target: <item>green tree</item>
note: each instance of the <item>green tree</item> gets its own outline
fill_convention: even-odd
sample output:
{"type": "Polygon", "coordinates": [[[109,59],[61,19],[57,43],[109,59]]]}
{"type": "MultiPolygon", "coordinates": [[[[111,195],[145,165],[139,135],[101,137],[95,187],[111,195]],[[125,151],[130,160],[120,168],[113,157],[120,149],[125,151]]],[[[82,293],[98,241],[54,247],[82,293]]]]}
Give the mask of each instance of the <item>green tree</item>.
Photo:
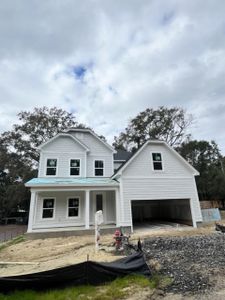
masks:
{"type": "Polygon", "coordinates": [[[1,206],[0,210],[6,215],[19,206],[21,208],[28,209],[30,196],[29,194],[29,190],[25,188],[24,183],[30,179],[37,176],[37,164],[39,159],[38,146],[51,138],[59,132],[72,127],[86,128],[83,124],[78,124],[72,114],[56,107],[52,108],[42,107],[44,108],[36,108],[31,112],[27,111],[23,111],[18,114],[19,119],[19,123],[13,125],[13,130],[5,132],[0,136],[0,167],[2,180],[1,191],[1,206]],[[6,177],[9,181],[5,181],[6,177]]]}
{"type": "Polygon", "coordinates": [[[7,187],[9,184],[9,179],[6,172],[4,170],[0,169],[0,217],[3,217],[4,215],[4,211],[6,204],[6,195],[7,187]]]}
{"type": "Polygon", "coordinates": [[[223,159],[217,144],[213,141],[210,142],[202,140],[201,141],[193,140],[191,141],[182,143],[176,150],[194,167],[200,172],[200,176],[197,177],[196,180],[200,200],[219,200],[225,198],[225,177],[223,163],[223,159]]]}
{"type": "Polygon", "coordinates": [[[37,147],[51,138],[59,132],[68,128],[78,126],[78,124],[75,120],[74,115],[63,110],[55,107],[51,108],[44,107],[40,108],[34,108],[33,112],[25,111],[20,112],[18,116],[20,124],[13,124],[13,130],[9,131],[3,133],[1,137],[1,141],[7,150],[8,153],[13,153],[28,166],[31,168],[34,166],[36,166],[39,158],[39,154],[37,150],[37,147]]]}
{"type": "Polygon", "coordinates": [[[131,119],[125,131],[120,133],[119,136],[114,138],[114,147],[117,149],[131,150],[134,151],[144,144],[146,140],[153,139],[157,139],[161,140],[166,141],[169,145],[174,146],[179,144],[186,139],[188,135],[186,132],[188,127],[192,121],[192,116],[187,114],[183,109],[178,107],[168,108],[162,106],[155,110],[151,108],[149,108],[144,111],[140,112],[135,118],[131,119]]]}

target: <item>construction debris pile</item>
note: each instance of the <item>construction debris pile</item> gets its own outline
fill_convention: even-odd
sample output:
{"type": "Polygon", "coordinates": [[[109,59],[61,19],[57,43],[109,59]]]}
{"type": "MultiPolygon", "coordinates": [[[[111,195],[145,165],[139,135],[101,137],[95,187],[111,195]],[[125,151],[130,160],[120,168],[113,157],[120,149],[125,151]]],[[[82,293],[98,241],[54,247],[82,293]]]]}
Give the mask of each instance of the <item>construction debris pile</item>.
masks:
{"type": "Polygon", "coordinates": [[[158,262],[158,269],[159,273],[169,276],[174,282],[166,288],[166,292],[179,293],[185,294],[192,293],[203,292],[213,288],[215,281],[218,277],[224,278],[225,272],[225,234],[217,231],[216,233],[202,236],[166,237],[149,238],[144,241],[143,249],[150,265],[154,262],[158,262]]]}

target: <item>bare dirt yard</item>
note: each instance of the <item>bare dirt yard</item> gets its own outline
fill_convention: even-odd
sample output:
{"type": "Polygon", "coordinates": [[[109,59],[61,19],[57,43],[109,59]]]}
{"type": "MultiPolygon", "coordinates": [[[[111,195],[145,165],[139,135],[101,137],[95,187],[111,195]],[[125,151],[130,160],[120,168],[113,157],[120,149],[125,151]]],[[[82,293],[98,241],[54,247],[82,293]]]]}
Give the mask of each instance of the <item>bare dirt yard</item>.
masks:
{"type": "MultiPolygon", "coordinates": [[[[225,299],[225,234],[216,232],[213,225],[204,228],[194,229],[190,227],[186,227],[177,229],[165,229],[150,231],[139,231],[131,236],[131,242],[136,243],[139,237],[141,238],[146,259],[153,273],[170,279],[171,284],[158,289],[152,294],[147,292],[141,296],[142,299],[156,299],[179,300],[183,299],[187,300],[196,299],[225,299]]],[[[101,241],[103,249],[96,253],[93,236],[89,236],[41,239],[33,240],[26,240],[19,243],[2,248],[0,252],[0,276],[5,276],[19,274],[36,272],[77,263],[86,260],[88,255],[90,260],[101,261],[110,261],[120,258],[110,252],[113,240],[112,235],[103,235],[101,241]]],[[[133,294],[131,298],[126,298],[135,300],[140,298],[140,291],[137,291],[137,294],[133,294]]]]}

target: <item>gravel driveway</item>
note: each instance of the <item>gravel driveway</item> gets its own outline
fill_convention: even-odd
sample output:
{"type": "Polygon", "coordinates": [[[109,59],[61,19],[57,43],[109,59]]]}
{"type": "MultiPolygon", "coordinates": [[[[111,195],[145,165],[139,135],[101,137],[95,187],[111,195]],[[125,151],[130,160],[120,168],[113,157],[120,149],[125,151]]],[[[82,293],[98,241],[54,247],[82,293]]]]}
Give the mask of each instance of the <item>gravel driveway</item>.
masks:
{"type": "MultiPolygon", "coordinates": [[[[160,264],[160,273],[168,276],[173,279],[173,283],[165,289],[165,293],[170,293],[186,295],[202,295],[205,300],[208,293],[213,293],[217,287],[219,281],[225,277],[225,234],[217,232],[214,233],[209,235],[197,236],[173,237],[165,237],[149,238],[144,241],[144,251],[150,264],[155,261],[160,264]]],[[[223,295],[221,299],[225,299],[225,295],[223,295]]],[[[219,299],[213,297],[209,296],[213,299],[219,299]]],[[[224,286],[220,288],[225,288],[224,286]]]]}

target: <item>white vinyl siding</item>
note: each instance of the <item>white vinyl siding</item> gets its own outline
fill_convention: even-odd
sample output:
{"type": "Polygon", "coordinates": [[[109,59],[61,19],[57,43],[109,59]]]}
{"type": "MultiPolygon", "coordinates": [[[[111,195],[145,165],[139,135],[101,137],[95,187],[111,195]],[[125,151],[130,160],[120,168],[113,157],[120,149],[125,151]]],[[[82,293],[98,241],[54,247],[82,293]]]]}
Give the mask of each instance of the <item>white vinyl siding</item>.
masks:
{"type": "Polygon", "coordinates": [[[106,194],[106,209],[107,223],[115,223],[116,221],[116,203],[115,199],[116,195],[115,196],[115,191],[107,191],[106,194]]]}
{"type": "Polygon", "coordinates": [[[45,172],[46,174],[46,168],[42,168],[41,166],[45,165],[45,163],[44,163],[48,157],[53,157],[53,155],[57,156],[57,177],[70,177],[70,160],[72,156],[75,157],[79,157],[80,161],[80,175],[81,177],[85,177],[85,153],[74,153],[74,156],[72,152],[65,153],[67,152],[61,153],[57,153],[56,151],[54,152],[42,152],[40,163],[40,165],[41,168],[39,172],[39,177],[46,177],[45,172]]]}
{"type": "Polygon", "coordinates": [[[49,228],[56,227],[85,226],[84,212],[85,214],[85,196],[84,192],[80,191],[69,192],[63,191],[56,191],[54,192],[40,192],[37,197],[35,208],[34,220],[33,229],[49,228]],[[42,198],[55,198],[55,207],[54,218],[50,219],[42,219],[42,211],[43,205],[42,198]],[[68,198],[77,198],[78,196],[80,200],[79,205],[80,213],[78,217],[74,218],[68,218],[68,198]]]}
{"type": "Polygon", "coordinates": [[[103,208],[104,224],[111,224],[116,223],[116,206],[115,195],[115,191],[91,191],[90,196],[90,220],[91,224],[94,224],[94,215],[96,211],[96,194],[102,194],[103,196],[103,208]]]}
{"type": "Polygon", "coordinates": [[[77,133],[70,134],[73,135],[79,139],[91,150],[87,153],[84,148],[78,143],[68,136],[60,136],[42,148],[40,155],[38,177],[46,177],[46,162],[47,158],[53,158],[57,157],[57,177],[70,177],[70,159],[80,159],[80,177],[94,177],[94,160],[104,160],[104,173],[103,177],[111,177],[113,173],[113,151],[107,147],[100,141],[88,133],[77,134],[77,133]]]}
{"type": "Polygon", "coordinates": [[[84,147],[83,147],[77,142],[72,138],[69,136],[59,136],[51,142],[44,146],[43,145],[42,151],[57,152],[81,152],[85,151],[84,147]]]}
{"type": "Polygon", "coordinates": [[[163,145],[148,145],[137,155],[124,171],[122,176],[147,177],[160,177],[158,178],[167,177],[191,177],[193,176],[189,168],[175,156],[176,155],[163,145]],[[163,162],[163,171],[157,172],[153,169],[152,162],[153,164],[152,157],[152,153],[161,153],[163,162]]]}
{"type": "Polygon", "coordinates": [[[131,223],[131,219],[130,200],[161,200],[166,199],[165,201],[169,200],[182,199],[190,199],[190,202],[192,210],[193,218],[195,222],[202,221],[202,219],[198,196],[195,186],[194,178],[160,178],[142,178],[138,179],[130,178],[123,178],[123,189],[124,211],[124,222],[131,223]]]}
{"type": "Polygon", "coordinates": [[[114,152],[110,149],[95,137],[91,134],[88,132],[71,132],[70,134],[76,137],[88,147],[90,151],[90,154],[108,155],[112,155],[112,152],[114,152]]]}
{"type": "MultiPolygon", "coordinates": [[[[64,227],[85,226],[85,191],[75,191],[63,191],[39,192],[36,198],[34,213],[34,222],[32,228],[34,230],[43,229],[60,228],[64,227]],[[43,200],[48,198],[50,199],[54,198],[54,218],[48,218],[44,219],[42,218],[43,210],[43,200]],[[78,209],[78,216],[69,217],[69,208],[75,208],[76,206],[78,209]],[[69,205],[69,199],[79,199],[78,205],[69,205]]],[[[95,198],[96,194],[103,194],[104,224],[116,224],[116,210],[115,191],[100,191],[90,191],[90,224],[94,225],[94,214],[96,210],[96,205],[95,198]]]]}
{"type": "Polygon", "coordinates": [[[85,167],[85,163],[86,153],[83,147],[82,147],[77,143],[72,138],[63,136],[56,139],[42,148],[40,157],[39,166],[39,172],[38,177],[46,177],[46,163],[48,158],[57,158],[57,177],[70,177],[70,159],[76,158],[80,158],[80,177],[84,177],[86,173],[85,167]]]}
{"type": "Polygon", "coordinates": [[[196,186],[195,179],[191,171],[183,162],[179,160],[173,152],[164,145],[147,145],[134,159],[123,172],[120,181],[121,195],[123,199],[123,203],[121,204],[122,216],[123,220],[122,221],[123,225],[131,225],[132,220],[131,215],[131,211],[130,200],[147,200],[174,199],[172,200],[181,199],[190,199],[190,205],[192,210],[193,222],[201,222],[202,218],[196,186]],[[152,153],[161,153],[163,162],[163,170],[156,172],[152,166],[152,153]]]}
{"type": "Polygon", "coordinates": [[[71,135],[73,135],[82,141],[90,150],[87,154],[87,177],[91,177],[95,176],[94,173],[94,160],[103,160],[104,162],[104,173],[103,177],[111,177],[114,172],[113,165],[113,151],[108,148],[104,144],[89,133],[87,132],[71,132],[71,135]]]}

